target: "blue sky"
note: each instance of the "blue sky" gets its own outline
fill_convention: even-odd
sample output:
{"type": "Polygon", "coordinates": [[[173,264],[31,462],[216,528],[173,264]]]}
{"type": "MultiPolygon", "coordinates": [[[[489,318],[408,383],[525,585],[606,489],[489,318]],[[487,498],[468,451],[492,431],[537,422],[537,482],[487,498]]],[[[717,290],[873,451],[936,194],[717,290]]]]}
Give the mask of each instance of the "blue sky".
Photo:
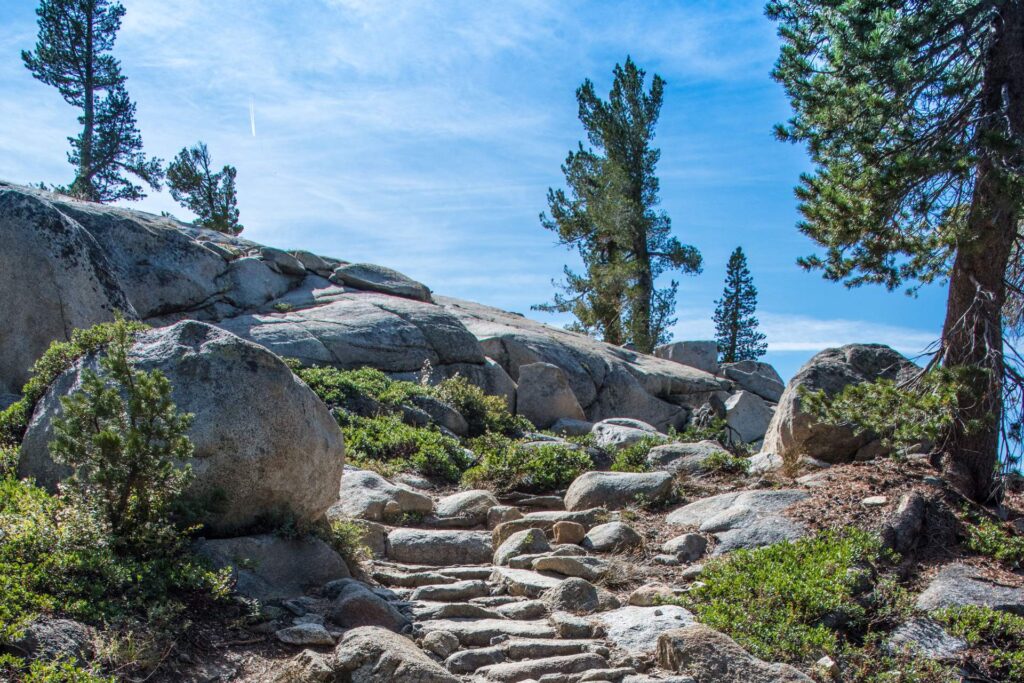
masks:
{"type": "MultiPolygon", "coordinates": [[[[467,298],[559,323],[528,308],[549,299],[563,264],[576,262],[538,223],[548,187],[561,184],[560,163],[583,136],[573,92],[587,76],[606,94],[614,65],[628,56],[668,81],[658,134],[663,208],[670,214],[677,237],[700,248],[706,262],[702,276],[681,278],[676,339],[707,338],[713,334],[711,316],[731,250],[743,245],[760,295],[759,315],[769,342],[768,360],[787,378],[815,351],[855,340],[884,342],[916,355],[939,333],[945,288],[931,287],[914,299],[873,286],[850,290],[796,267],[795,258],[814,252],[814,245],[798,232],[793,186],[809,165],[802,149],[775,141],[770,129],[790,114],[783,92],[768,76],[779,44],[757,1],[626,2],[283,0],[121,0],[128,10],[117,46],[148,153],[166,159],[200,138],[208,144],[216,162],[236,165],[244,236],[276,246],[303,248],[349,260],[381,263],[402,270],[443,294],[467,298]],[[256,135],[250,130],[250,101],[255,111],[256,135]]],[[[0,177],[20,182],[69,182],[66,137],[76,133],[75,111],[52,89],[32,79],[18,55],[35,43],[35,0],[4,0],[0,13],[0,177]]],[[[189,217],[166,193],[158,193],[133,206],[189,217]]]]}

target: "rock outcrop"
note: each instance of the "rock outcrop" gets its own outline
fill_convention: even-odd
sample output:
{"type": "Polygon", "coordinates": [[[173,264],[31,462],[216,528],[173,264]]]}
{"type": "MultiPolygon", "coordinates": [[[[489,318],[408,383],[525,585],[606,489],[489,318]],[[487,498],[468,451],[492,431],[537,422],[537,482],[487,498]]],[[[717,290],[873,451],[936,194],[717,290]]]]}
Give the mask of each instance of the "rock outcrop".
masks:
{"type": "Polygon", "coordinates": [[[872,381],[882,378],[897,380],[908,378],[916,370],[916,366],[891,348],[877,344],[854,344],[837,348],[827,349],[814,356],[796,374],[785,389],[765,436],[762,451],[786,458],[810,457],[828,463],[848,462],[858,458],[859,453],[866,455],[877,451],[876,439],[871,434],[858,434],[846,427],[821,424],[800,407],[800,391],[822,391],[831,396],[852,384],[872,381]]]}
{"type": "MultiPolygon", "coordinates": [[[[0,182],[6,209],[0,215],[0,235],[18,250],[4,248],[3,271],[26,274],[12,279],[1,298],[6,330],[18,330],[18,337],[0,343],[0,396],[18,392],[32,363],[52,340],[66,338],[72,329],[111,319],[116,309],[160,327],[188,318],[208,322],[300,362],[350,368],[369,366],[403,379],[413,378],[428,363],[438,379],[460,374],[493,395],[502,395],[514,409],[521,367],[542,362],[558,367],[572,393],[561,396],[558,416],[595,422],[612,416],[641,419],[661,429],[686,426],[692,411],[704,404],[713,393],[729,389],[730,381],[695,368],[621,348],[479,304],[433,296],[426,286],[385,267],[350,263],[299,251],[291,253],[138,211],[78,201],[64,196],[0,182]],[[38,287],[40,272],[49,273],[50,281],[38,287]]],[[[530,405],[536,389],[526,388],[525,405],[530,405]]]]}
{"type": "MultiPolygon", "coordinates": [[[[300,523],[316,521],[337,499],[344,461],[343,439],[339,427],[322,402],[277,356],[228,332],[198,321],[188,321],[139,334],[130,354],[136,368],[146,371],[158,370],[168,377],[173,387],[172,397],[179,410],[195,415],[188,433],[195,447],[191,464],[195,477],[190,493],[201,500],[219,500],[214,512],[205,521],[211,530],[224,534],[266,519],[289,517],[300,523]]],[[[18,475],[34,477],[39,483],[50,488],[70,472],[52,461],[49,454],[53,420],[62,413],[60,399],[80,386],[82,368],[97,366],[95,356],[84,358],[58,378],[36,407],[22,446],[18,475]]]]}

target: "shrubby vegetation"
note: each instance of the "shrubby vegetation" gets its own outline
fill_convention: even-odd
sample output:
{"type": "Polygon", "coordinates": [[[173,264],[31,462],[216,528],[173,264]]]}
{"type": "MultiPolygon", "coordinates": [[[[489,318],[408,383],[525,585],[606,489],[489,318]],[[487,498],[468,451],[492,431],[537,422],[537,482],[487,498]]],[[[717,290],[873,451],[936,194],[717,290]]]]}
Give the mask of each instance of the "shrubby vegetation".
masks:
{"type": "Polygon", "coordinates": [[[662,442],[654,437],[645,437],[616,452],[610,470],[620,472],[648,472],[650,468],[646,458],[650,450],[662,442]]]}
{"type": "Polygon", "coordinates": [[[442,381],[433,391],[433,395],[462,414],[469,424],[469,436],[474,437],[490,434],[499,434],[510,437],[518,436],[522,433],[533,429],[533,425],[525,418],[511,414],[503,397],[488,395],[480,388],[472,384],[464,377],[458,375],[442,381]]]}
{"type": "Polygon", "coordinates": [[[1006,564],[1011,569],[1018,569],[1024,566],[1024,537],[1012,535],[1004,526],[994,520],[983,518],[974,523],[968,523],[966,527],[968,536],[965,545],[972,550],[1006,564]]]}
{"type": "Polygon", "coordinates": [[[709,472],[737,475],[745,475],[749,473],[750,465],[749,459],[745,457],[735,455],[723,449],[715,452],[705,458],[702,464],[705,469],[709,472]]]}
{"type": "Polygon", "coordinates": [[[1024,683],[1024,617],[979,606],[971,605],[940,610],[932,615],[952,634],[965,640],[970,647],[984,647],[987,655],[983,665],[989,680],[998,680],[1013,683],[1024,683]]]}
{"type": "MultiPolygon", "coordinates": [[[[800,397],[802,407],[823,422],[834,425],[851,426],[857,431],[877,434],[885,446],[897,454],[919,444],[937,442],[964,413],[959,403],[972,371],[965,368],[954,369],[938,368],[925,373],[915,383],[903,385],[888,379],[849,385],[830,398],[823,390],[803,392],[800,397]]],[[[975,432],[985,426],[978,421],[962,426],[967,433],[975,432]]]]}
{"type": "Polygon", "coordinates": [[[582,473],[592,468],[592,460],[585,450],[555,442],[527,447],[521,443],[499,434],[491,434],[471,440],[470,448],[480,456],[479,464],[466,472],[463,481],[470,486],[485,485],[500,491],[519,490],[523,491],[548,492],[564,488],[582,473]]]}
{"type": "Polygon", "coordinates": [[[103,350],[122,329],[132,334],[149,328],[142,323],[119,319],[111,323],[102,323],[86,329],[77,329],[72,332],[71,339],[65,342],[53,342],[46,351],[33,365],[29,381],[23,386],[21,399],[0,413],[0,445],[15,446],[20,443],[35,406],[55,379],[83,356],[103,350]]]}
{"type": "MultiPolygon", "coordinates": [[[[12,474],[12,449],[4,448],[5,467],[0,480],[0,640],[0,645],[16,640],[28,624],[40,614],[52,613],[103,626],[116,642],[118,633],[144,633],[143,640],[133,643],[133,658],[144,660],[167,648],[162,639],[187,627],[187,605],[224,598],[230,587],[227,573],[212,572],[188,553],[189,526],[175,515],[176,505],[188,480],[188,471],[176,468],[176,459],[186,458],[192,449],[185,433],[189,418],[179,413],[170,400],[170,385],[162,374],[135,371],[126,360],[137,324],[120,321],[74,334],[71,342],[54,344],[36,366],[41,371],[30,382],[32,401],[45,391],[47,377],[52,379],[84,352],[107,346],[98,372],[83,372],[83,390],[64,399],[65,417],[55,422],[56,439],[51,450],[56,461],[76,469],[57,497],[12,474]]],[[[0,665],[27,680],[93,681],[100,680],[70,665],[34,663],[29,666],[9,657],[0,665]]],[[[130,668],[137,662],[115,662],[130,668]]]]}
{"type": "Polygon", "coordinates": [[[414,471],[429,477],[436,477],[451,482],[458,482],[461,476],[473,463],[473,458],[462,446],[457,439],[444,434],[435,428],[419,428],[405,424],[398,415],[384,415],[370,418],[349,414],[339,414],[338,421],[343,430],[349,461],[356,466],[376,471],[386,476],[392,476],[404,471],[414,471]]]}
{"type": "Polygon", "coordinates": [[[910,611],[910,597],[891,580],[877,577],[887,559],[877,537],[854,528],[752,550],[740,550],[708,564],[701,575],[701,584],[677,600],[696,614],[700,622],[728,634],[751,653],[768,661],[782,661],[806,666],[827,653],[843,665],[843,681],[950,681],[942,667],[910,657],[886,654],[878,644],[882,633],[910,611]]]}

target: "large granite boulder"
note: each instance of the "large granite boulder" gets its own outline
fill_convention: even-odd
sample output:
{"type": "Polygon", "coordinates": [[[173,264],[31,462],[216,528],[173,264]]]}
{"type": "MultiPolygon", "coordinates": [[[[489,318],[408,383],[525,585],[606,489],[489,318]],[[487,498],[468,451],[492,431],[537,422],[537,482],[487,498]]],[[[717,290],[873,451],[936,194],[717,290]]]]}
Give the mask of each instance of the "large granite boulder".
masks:
{"type": "Polygon", "coordinates": [[[235,590],[241,595],[265,602],[295,598],[332,581],[349,577],[349,569],[342,558],[322,540],[315,538],[291,539],[269,534],[223,539],[199,540],[195,546],[196,552],[207,560],[216,568],[229,568],[235,580],[235,590]]]}
{"type": "MultiPolygon", "coordinates": [[[[189,433],[196,449],[191,464],[195,477],[190,493],[200,499],[218,499],[218,506],[204,521],[212,531],[225,534],[269,518],[290,517],[299,523],[316,521],[337,499],[344,461],[343,439],[337,424],[321,401],[277,356],[228,332],[195,320],[141,333],[131,351],[131,362],[142,371],[160,370],[172,383],[173,399],[179,410],[195,415],[189,433]]],[[[53,419],[62,413],[60,398],[80,388],[82,368],[97,366],[96,356],[86,357],[58,378],[37,406],[24,439],[18,475],[32,477],[51,490],[69,471],[53,462],[49,454],[53,419]]]]}
{"type": "Polygon", "coordinates": [[[711,340],[701,340],[699,341],[680,341],[667,344],[656,347],[654,351],[655,356],[704,371],[715,375],[719,370],[717,341],[711,340]]]}
{"type": "Polygon", "coordinates": [[[517,392],[517,413],[527,419],[540,429],[548,428],[561,419],[585,420],[585,415],[562,370],[556,366],[549,363],[533,363],[521,366],[517,392]]]}
{"type": "Polygon", "coordinates": [[[331,507],[329,514],[331,518],[354,518],[372,521],[398,521],[407,513],[422,515],[430,514],[433,510],[433,501],[429,496],[399,485],[393,484],[377,473],[364,470],[348,469],[342,478],[337,502],[331,507]]]}
{"type": "Polygon", "coordinates": [[[718,555],[742,548],[757,548],[788,540],[795,540],[808,534],[805,526],[785,516],[784,510],[808,498],[808,492],[796,489],[777,490],[755,490],[725,493],[698,500],[675,510],[666,517],[666,523],[672,526],[691,528],[714,535],[717,541],[713,554],[718,555]]]}
{"type": "Polygon", "coordinates": [[[752,360],[745,360],[734,363],[729,363],[722,366],[721,374],[733,381],[742,389],[751,392],[768,401],[775,403],[779,401],[785,389],[785,384],[775,369],[769,364],[752,360]]]}
{"type": "Polygon", "coordinates": [[[78,223],[62,213],[43,198],[6,189],[0,186],[0,291],[0,394],[16,394],[29,377],[31,367],[54,340],[68,340],[73,329],[113,320],[115,311],[122,311],[129,317],[135,317],[135,311],[120,284],[111,274],[111,265],[96,240],[78,223]]]}
{"type": "Polygon", "coordinates": [[[411,683],[458,683],[460,678],[448,672],[419,649],[411,640],[386,629],[372,626],[364,626],[347,631],[335,649],[332,669],[337,677],[333,680],[363,683],[398,683],[404,681],[411,683]]]}
{"type": "Polygon", "coordinates": [[[850,384],[874,381],[881,378],[899,380],[907,378],[917,371],[916,366],[891,348],[877,344],[853,344],[838,348],[826,349],[810,359],[792,379],[780,399],[766,434],[762,450],[785,458],[805,456],[829,463],[848,462],[857,458],[859,453],[866,454],[876,452],[877,440],[872,434],[858,434],[848,427],[821,424],[800,407],[800,394],[802,390],[811,391],[824,390],[827,395],[834,395],[850,384]]]}
{"type": "Polygon", "coordinates": [[[629,417],[645,421],[662,429],[685,426],[693,409],[701,405],[712,392],[728,389],[729,382],[701,370],[601,342],[587,336],[546,325],[509,312],[466,301],[434,296],[435,301],[460,320],[480,342],[485,354],[501,365],[512,379],[518,381],[521,367],[534,363],[543,362],[558,366],[565,374],[574,393],[589,420],[594,422],[613,417],[629,417]]]}
{"type": "Polygon", "coordinates": [[[426,302],[430,301],[431,295],[429,288],[397,271],[382,266],[371,264],[360,263],[356,264],[344,264],[335,269],[330,278],[331,281],[358,289],[379,292],[395,296],[413,299],[426,302]]]}
{"type": "Polygon", "coordinates": [[[697,683],[813,683],[812,679],[790,665],[763,661],[746,652],[734,641],[726,635],[700,624],[694,624],[664,633],[658,638],[657,651],[658,664],[667,670],[690,673],[697,683]]]}
{"type": "Polygon", "coordinates": [[[564,497],[566,510],[577,511],[600,507],[608,509],[618,509],[639,502],[649,504],[661,502],[671,494],[673,478],[671,474],[662,471],[638,473],[626,472],[605,472],[591,471],[583,474],[576,478],[568,489],[564,497]]]}
{"type": "Polygon", "coordinates": [[[772,409],[764,400],[751,392],[740,391],[727,398],[724,403],[726,414],[725,420],[729,430],[730,437],[742,443],[752,443],[763,438],[772,418],[772,409]]]}

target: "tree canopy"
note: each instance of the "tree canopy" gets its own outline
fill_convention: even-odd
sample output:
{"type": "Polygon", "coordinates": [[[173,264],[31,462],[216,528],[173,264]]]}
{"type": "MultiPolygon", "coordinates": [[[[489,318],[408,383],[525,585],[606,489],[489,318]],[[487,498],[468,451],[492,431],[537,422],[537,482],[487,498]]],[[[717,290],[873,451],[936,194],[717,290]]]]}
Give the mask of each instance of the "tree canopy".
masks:
{"type": "Polygon", "coordinates": [[[671,236],[671,221],[666,213],[658,209],[660,184],[655,171],[661,153],[652,143],[663,100],[665,81],[655,74],[646,90],[646,73],[630,59],[615,67],[613,84],[607,100],[598,97],[593,83],[588,78],[576,92],[580,118],[592,147],[571,151],[562,167],[568,190],[548,190],[549,216],[541,214],[542,226],[557,234],[561,243],[578,251],[585,267],[581,275],[565,267],[565,281],[553,303],[537,307],[543,310],[571,313],[577,320],[570,328],[593,334],[612,344],[632,343],[638,350],[648,352],[666,339],[675,309],[677,282],[658,289],[657,278],[666,272],[700,273],[702,261],[699,251],[671,236]]]}
{"type": "Polygon", "coordinates": [[[214,171],[206,143],[200,142],[189,148],[183,148],[167,167],[167,184],[173,198],[197,215],[196,224],[201,227],[232,235],[240,234],[244,227],[239,222],[239,213],[235,186],[236,168],[227,164],[219,171],[214,171]]]}
{"type": "Polygon", "coordinates": [[[741,247],[737,247],[732,253],[728,262],[726,277],[722,298],[717,301],[714,319],[721,363],[732,363],[744,360],[756,360],[767,352],[766,336],[757,330],[759,322],[755,315],[757,303],[757,291],[748,267],[746,257],[741,247]]]}

